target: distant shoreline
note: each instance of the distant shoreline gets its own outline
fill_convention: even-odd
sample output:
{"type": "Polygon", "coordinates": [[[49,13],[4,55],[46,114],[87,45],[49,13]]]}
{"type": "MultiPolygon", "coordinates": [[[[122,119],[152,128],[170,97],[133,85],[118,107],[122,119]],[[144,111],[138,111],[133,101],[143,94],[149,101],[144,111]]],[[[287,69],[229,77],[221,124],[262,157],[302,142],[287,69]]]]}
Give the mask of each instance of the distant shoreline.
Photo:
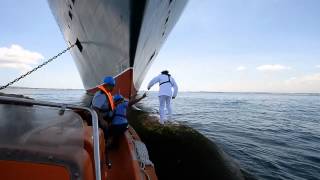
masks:
{"type": "MultiPolygon", "coordinates": [[[[271,94],[282,95],[280,94],[287,95],[313,95],[320,96],[320,92],[257,92],[251,91],[253,92],[248,91],[248,92],[227,91],[223,92],[224,91],[180,91],[180,93],[214,93],[218,94],[221,93],[238,94],[271,94]]],[[[52,90],[80,90],[85,91],[85,89],[81,89],[63,88],[40,88],[28,87],[23,87],[13,86],[7,88],[18,89],[35,89],[52,90]]],[[[148,91],[154,93],[159,92],[157,91],[148,91]]],[[[142,92],[146,92],[146,90],[139,90],[142,92]]]]}
{"type": "Polygon", "coordinates": [[[51,90],[81,90],[85,91],[85,89],[79,89],[65,88],[41,88],[27,87],[21,87],[15,86],[11,86],[7,88],[18,89],[36,89],[51,90]]]}

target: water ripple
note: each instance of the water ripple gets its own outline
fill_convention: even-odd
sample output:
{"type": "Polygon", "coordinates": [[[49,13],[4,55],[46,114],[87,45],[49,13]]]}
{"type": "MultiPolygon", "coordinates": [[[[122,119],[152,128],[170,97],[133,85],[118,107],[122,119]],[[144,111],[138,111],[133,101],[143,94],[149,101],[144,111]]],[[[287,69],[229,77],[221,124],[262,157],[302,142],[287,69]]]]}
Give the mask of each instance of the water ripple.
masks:
{"type": "MultiPolygon", "coordinates": [[[[173,107],[174,111],[173,120],[186,124],[196,129],[223,148],[227,154],[238,161],[242,169],[258,179],[274,180],[279,179],[288,180],[319,179],[320,173],[320,94],[293,94],[251,93],[180,93],[178,97],[173,101],[173,107]]],[[[16,92],[23,94],[28,95],[37,99],[68,103],[80,104],[84,104],[83,97],[85,94],[83,90],[64,90],[22,89],[11,89],[9,93],[16,92]]],[[[149,96],[139,104],[143,109],[152,114],[158,114],[158,98],[156,93],[149,93],[149,96]]]]}

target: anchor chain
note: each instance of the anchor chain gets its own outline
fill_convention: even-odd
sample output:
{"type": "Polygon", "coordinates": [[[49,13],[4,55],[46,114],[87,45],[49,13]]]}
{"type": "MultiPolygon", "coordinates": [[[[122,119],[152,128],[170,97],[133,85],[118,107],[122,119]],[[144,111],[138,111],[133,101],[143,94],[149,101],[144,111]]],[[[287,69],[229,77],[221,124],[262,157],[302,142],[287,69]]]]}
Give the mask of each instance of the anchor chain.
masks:
{"type": "Polygon", "coordinates": [[[43,67],[43,66],[56,59],[63,54],[68,51],[76,45],[74,44],[73,44],[67,48],[51,58],[43,63],[39,65],[33,69],[29,71],[17,78],[5,85],[0,87],[0,90],[2,90],[15,83],[20,80],[29,75],[35,71],[43,67]]]}

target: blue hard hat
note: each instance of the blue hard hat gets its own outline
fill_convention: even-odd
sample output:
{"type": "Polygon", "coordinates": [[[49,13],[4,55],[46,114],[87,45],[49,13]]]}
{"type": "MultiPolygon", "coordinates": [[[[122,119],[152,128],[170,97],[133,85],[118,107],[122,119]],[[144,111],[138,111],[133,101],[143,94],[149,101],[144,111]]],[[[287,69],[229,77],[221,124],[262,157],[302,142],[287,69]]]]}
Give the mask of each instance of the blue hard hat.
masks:
{"type": "Polygon", "coordinates": [[[125,98],[121,95],[120,94],[116,94],[116,96],[115,94],[113,98],[114,102],[116,102],[124,99],[125,98]]]}
{"type": "Polygon", "coordinates": [[[114,78],[110,76],[106,76],[103,81],[104,84],[106,84],[110,85],[115,86],[115,79],[114,78]]]}

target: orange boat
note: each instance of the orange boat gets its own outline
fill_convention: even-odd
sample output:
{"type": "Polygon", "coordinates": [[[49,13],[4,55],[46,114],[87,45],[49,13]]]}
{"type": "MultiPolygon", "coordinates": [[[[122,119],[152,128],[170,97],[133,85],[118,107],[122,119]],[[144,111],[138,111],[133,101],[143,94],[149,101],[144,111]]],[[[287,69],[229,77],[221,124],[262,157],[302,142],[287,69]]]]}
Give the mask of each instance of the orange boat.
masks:
{"type": "Polygon", "coordinates": [[[82,179],[86,180],[99,179],[115,179],[119,180],[126,179],[153,179],[157,179],[154,167],[148,156],[148,152],[144,144],[140,139],[136,132],[130,127],[120,139],[119,148],[110,150],[106,148],[104,136],[102,130],[98,128],[98,121],[96,112],[90,108],[64,104],[46,102],[14,97],[0,96],[0,179],[12,179],[16,180],[21,179],[31,179],[35,180],[52,179],[82,179]]]}

